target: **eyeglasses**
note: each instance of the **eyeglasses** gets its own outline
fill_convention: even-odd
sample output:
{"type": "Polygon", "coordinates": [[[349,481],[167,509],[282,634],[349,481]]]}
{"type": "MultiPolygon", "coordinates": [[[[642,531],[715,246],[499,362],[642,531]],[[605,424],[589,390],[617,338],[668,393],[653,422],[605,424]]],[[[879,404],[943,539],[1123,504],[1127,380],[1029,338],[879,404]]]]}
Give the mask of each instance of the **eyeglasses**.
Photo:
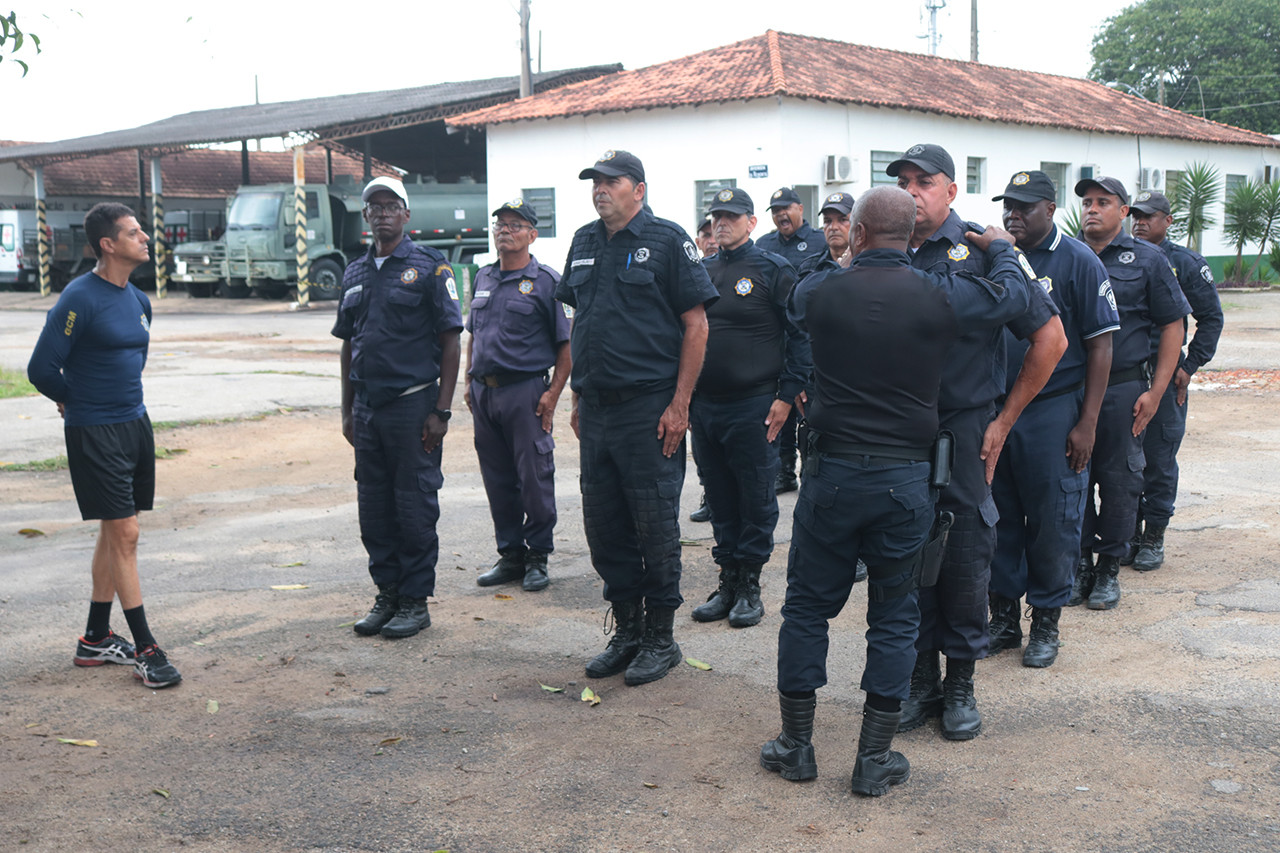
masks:
{"type": "Polygon", "coordinates": [[[494,221],[491,225],[491,230],[494,234],[505,232],[519,233],[532,227],[524,223],[510,223],[499,221],[494,221]]]}
{"type": "Polygon", "coordinates": [[[366,209],[372,217],[383,214],[396,215],[406,210],[406,208],[398,204],[388,204],[386,205],[374,203],[366,204],[366,209]]]}

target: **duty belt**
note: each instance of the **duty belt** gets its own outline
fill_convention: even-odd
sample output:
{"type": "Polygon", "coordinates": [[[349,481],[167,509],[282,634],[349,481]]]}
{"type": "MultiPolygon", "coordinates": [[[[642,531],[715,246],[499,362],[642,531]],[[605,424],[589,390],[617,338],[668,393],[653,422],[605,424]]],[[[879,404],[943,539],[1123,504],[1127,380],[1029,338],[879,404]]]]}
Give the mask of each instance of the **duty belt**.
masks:
{"type": "Polygon", "coordinates": [[[1117,371],[1113,371],[1109,377],[1108,385],[1112,386],[1127,382],[1150,378],[1149,377],[1147,362],[1143,361],[1131,367],[1117,371]]]}
{"type": "Polygon", "coordinates": [[[708,402],[715,403],[733,402],[748,398],[775,394],[777,390],[777,381],[768,381],[732,392],[724,393],[711,393],[695,390],[695,396],[708,402]]]}
{"type": "Polygon", "coordinates": [[[841,441],[822,434],[813,442],[811,450],[826,456],[847,461],[860,461],[865,459],[874,464],[896,464],[929,461],[931,457],[931,448],[917,448],[841,441]]]}
{"type": "Polygon", "coordinates": [[[607,389],[585,392],[580,395],[593,405],[600,406],[608,406],[619,405],[640,397],[670,390],[665,388],[639,387],[630,387],[621,389],[607,389]]]}
{"type": "MultiPolygon", "coordinates": [[[[1031,402],[1046,400],[1076,392],[1084,388],[1084,382],[1082,381],[1060,389],[1049,392],[1043,392],[1037,395],[1031,402]]],[[[1003,403],[1003,397],[999,402],[1003,403]]]]}
{"type": "Polygon", "coordinates": [[[473,377],[474,379],[487,387],[497,388],[516,383],[537,377],[541,377],[544,381],[548,378],[547,370],[530,372],[505,372],[473,377]]]}

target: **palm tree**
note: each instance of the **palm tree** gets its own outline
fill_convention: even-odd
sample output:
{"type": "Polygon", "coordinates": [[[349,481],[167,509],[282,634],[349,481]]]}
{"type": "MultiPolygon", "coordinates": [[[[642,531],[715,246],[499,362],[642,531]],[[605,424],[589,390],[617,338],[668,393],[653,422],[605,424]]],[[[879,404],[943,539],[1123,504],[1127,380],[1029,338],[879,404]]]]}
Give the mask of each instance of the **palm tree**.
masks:
{"type": "Polygon", "coordinates": [[[1244,244],[1262,239],[1266,213],[1265,208],[1264,192],[1260,184],[1251,180],[1246,180],[1234,188],[1228,196],[1224,208],[1224,233],[1236,247],[1236,257],[1234,267],[1234,281],[1245,281],[1245,276],[1242,257],[1244,244]]]}
{"type": "Polygon", "coordinates": [[[1252,280],[1256,278],[1266,249],[1267,241],[1274,243],[1280,240],[1280,183],[1274,182],[1260,186],[1260,201],[1262,206],[1258,239],[1259,245],[1259,252],[1248,277],[1252,280]]]}
{"type": "Polygon", "coordinates": [[[1208,214],[1208,207],[1218,201],[1220,189],[1219,172],[1215,167],[1203,162],[1196,162],[1187,165],[1180,176],[1170,200],[1174,218],[1170,231],[1174,239],[1186,238],[1188,246],[1199,253],[1202,233],[1217,224],[1208,214]]]}
{"type": "Polygon", "coordinates": [[[1081,210],[1079,205],[1074,205],[1065,211],[1061,210],[1057,211],[1061,217],[1059,227],[1062,232],[1070,236],[1075,237],[1079,235],[1081,230],[1081,210]]]}

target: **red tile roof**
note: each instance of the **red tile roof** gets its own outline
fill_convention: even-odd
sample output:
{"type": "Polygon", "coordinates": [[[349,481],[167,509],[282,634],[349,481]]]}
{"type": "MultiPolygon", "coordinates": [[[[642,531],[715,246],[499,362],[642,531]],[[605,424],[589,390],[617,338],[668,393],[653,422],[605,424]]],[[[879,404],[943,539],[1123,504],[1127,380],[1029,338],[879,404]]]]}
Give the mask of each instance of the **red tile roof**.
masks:
{"type": "MultiPolygon", "coordinates": [[[[80,159],[47,164],[44,168],[46,194],[50,196],[136,196],[138,192],[138,167],[135,151],[122,151],[80,159]]],[[[226,198],[234,193],[241,180],[241,153],[235,150],[191,149],[163,156],[161,162],[164,196],[175,198],[226,198]]],[[[250,177],[254,184],[293,182],[293,152],[284,152],[250,152],[250,177]]],[[[334,150],[333,175],[348,175],[359,181],[363,175],[363,159],[334,150]]],[[[325,175],[325,157],[323,149],[308,149],[305,163],[308,182],[323,183],[325,175]]],[[[374,159],[374,174],[395,174],[390,166],[374,159]]],[[[150,167],[148,162],[143,168],[146,188],[150,193],[150,167]]]]}
{"type": "Polygon", "coordinates": [[[768,30],[764,35],[645,68],[611,74],[494,107],[477,110],[447,119],[450,126],[471,127],[524,120],[748,100],[778,96],[926,112],[959,118],[1117,134],[1173,138],[1214,143],[1280,147],[1280,142],[1266,135],[1195,117],[1085,80],[877,48],[768,30]]]}

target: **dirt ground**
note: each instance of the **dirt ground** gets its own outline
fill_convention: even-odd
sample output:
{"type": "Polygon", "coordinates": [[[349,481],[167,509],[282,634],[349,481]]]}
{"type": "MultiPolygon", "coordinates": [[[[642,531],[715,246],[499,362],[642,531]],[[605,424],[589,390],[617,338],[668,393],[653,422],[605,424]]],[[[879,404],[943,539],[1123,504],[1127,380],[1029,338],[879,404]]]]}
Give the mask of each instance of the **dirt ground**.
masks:
{"type": "MultiPolygon", "coordinates": [[[[0,614],[0,850],[403,851],[899,851],[1276,851],[1280,849],[1280,593],[1276,572],[1280,400],[1271,370],[1204,373],[1193,393],[1191,430],[1182,450],[1183,484],[1164,569],[1146,576],[1124,569],[1122,605],[1115,611],[1064,610],[1060,660],[1048,670],[1028,670],[1009,652],[978,664],[978,692],[985,732],[965,744],[941,740],[935,723],[894,741],[913,763],[911,780],[879,800],[856,798],[848,791],[861,707],[865,590],[859,588],[832,629],[831,684],[819,693],[816,782],[791,784],[758,768],[758,746],[778,731],[774,658],[793,495],[784,496],[778,548],[765,574],[766,619],[758,628],[739,631],[677,617],[677,640],[711,671],[682,666],[657,683],[629,689],[617,678],[589,682],[581,665],[603,646],[601,588],[587,557],[576,485],[576,447],[563,412],[557,423],[561,523],[547,592],[480,590],[473,579],[492,560],[490,532],[466,416],[456,418],[446,444],[439,577],[430,630],[402,642],[360,638],[349,628],[371,599],[356,529],[351,457],[332,409],[295,410],[261,419],[160,431],[157,444],[181,452],[159,463],[158,508],[143,516],[142,572],[152,627],[186,678],[177,689],[148,691],[124,667],[74,668],[70,657],[82,620],[94,529],[77,518],[66,473],[0,472],[6,559],[0,614]],[[579,699],[587,685],[599,694],[598,706],[579,699]]],[[[685,596],[695,604],[714,586],[708,526],[685,523],[685,596]]],[[[698,499],[691,464],[685,511],[698,499]]],[[[1258,339],[1280,339],[1267,323],[1258,339]]]]}

